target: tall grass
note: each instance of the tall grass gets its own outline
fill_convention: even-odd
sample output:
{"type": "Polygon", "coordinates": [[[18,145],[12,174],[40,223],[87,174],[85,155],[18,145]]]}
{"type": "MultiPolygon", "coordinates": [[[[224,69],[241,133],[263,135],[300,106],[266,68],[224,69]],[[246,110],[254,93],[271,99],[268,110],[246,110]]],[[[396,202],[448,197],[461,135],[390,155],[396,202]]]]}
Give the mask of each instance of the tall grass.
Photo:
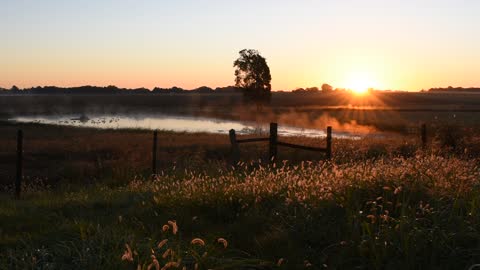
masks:
{"type": "Polygon", "coordinates": [[[274,249],[278,241],[283,241],[294,249],[275,248],[287,254],[275,254],[279,257],[293,256],[290,262],[299,264],[298,258],[305,258],[317,265],[347,268],[359,266],[378,269],[395,268],[400,262],[405,269],[444,268],[461,268],[480,259],[479,209],[478,198],[480,183],[480,171],[476,160],[468,161],[437,156],[420,155],[413,158],[386,158],[341,164],[321,163],[304,163],[294,166],[285,165],[278,168],[261,167],[248,171],[247,167],[237,172],[225,172],[216,177],[199,174],[191,174],[181,178],[173,178],[169,176],[159,176],[151,186],[141,184],[137,186],[154,190],[153,200],[160,206],[194,208],[198,211],[209,209],[226,222],[235,222],[241,217],[264,215],[270,227],[283,235],[269,235],[261,245],[274,249]]]}
{"type": "Polygon", "coordinates": [[[345,162],[305,162],[298,164],[285,163],[271,167],[254,164],[242,164],[239,169],[202,172],[185,170],[160,174],[153,180],[136,179],[123,187],[98,186],[69,192],[31,188],[22,202],[3,198],[0,210],[0,255],[0,269],[136,269],[139,264],[141,269],[169,266],[172,270],[195,265],[200,269],[246,269],[255,265],[256,269],[463,269],[480,261],[480,173],[478,160],[423,154],[408,158],[379,157],[374,159],[345,162]],[[166,230],[163,225],[169,220],[175,220],[179,229],[173,234],[171,222],[166,230]],[[217,242],[219,238],[228,240],[228,248],[217,242]],[[175,250],[174,255],[163,256],[168,249],[175,250]],[[165,238],[169,244],[158,246],[165,238]]]}
{"type": "MultiPolygon", "coordinates": [[[[227,161],[229,153],[228,139],[223,135],[159,133],[160,167],[163,171],[152,180],[149,174],[151,134],[142,131],[120,132],[57,128],[43,133],[45,127],[29,126],[25,171],[34,181],[27,180],[22,200],[14,201],[9,194],[0,194],[0,269],[128,269],[165,267],[169,263],[171,269],[196,266],[200,269],[373,269],[465,269],[480,261],[480,162],[477,149],[480,143],[461,143],[454,152],[441,148],[441,142],[432,142],[424,152],[420,150],[419,142],[401,138],[365,139],[358,141],[334,140],[334,160],[324,162],[321,155],[281,148],[278,158],[291,160],[267,166],[258,161],[268,152],[265,144],[241,147],[243,164],[234,170],[227,161]],[[163,226],[170,220],[176,220],[179,232],[164,231],[163,226]],[[218,242],[219,237],[228,240],[227,249],[218,242]],[[175,255],[163,256],[167,249],[175,250],[175,255]],[[72,185],[63,185],[72,175],[72,185]],[[158,246],[165,238],[169,244],[158,246]],[[89,140],[93,133],[99,140],[89,140]]],[[[309,138],[284,138],[289,142],[316,146],[325,144],[321,140],[309,138]]],[[[4,153],[15,152],[10,148],[12,138],[3,138],[0,147],[4,153]]],[[[9,173],[11,165],[5,163],[2,168],[9,173]]]]}

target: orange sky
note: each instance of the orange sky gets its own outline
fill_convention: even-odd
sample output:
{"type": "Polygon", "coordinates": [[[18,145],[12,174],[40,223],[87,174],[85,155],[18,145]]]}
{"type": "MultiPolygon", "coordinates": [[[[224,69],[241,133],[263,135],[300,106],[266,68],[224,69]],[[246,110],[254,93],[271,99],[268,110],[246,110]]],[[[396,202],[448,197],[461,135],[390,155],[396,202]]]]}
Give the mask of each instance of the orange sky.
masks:
{"type": "Polygon", "coordinates": [[[41,1],[28,0],[4,2],[6,16],[0,16],[0,32],[2,39],[0,46],[0,87],[49,85],[68,86],[88,85],[130,87],[166,87],[177,86],[189,89],[204,85],[212,87],[232,85],[234,80],[232,63],[242,48],[257,48],[267,60],[272,72],[272,85],[274,90],[290,90],[300,87],[320,86],[325,82],[337,87],[371,87],[379,89],[419,90],[423,88],[454,86],[480,86],[480,36],[477,31],[480,20],[476,14],[480,7],[480,1],[455,1],[431,0],[419,1],[341,0],[330,3],[303,0],[297,1],[245,1],[244,5],[256,5],[248,14],[238,12],[238,5],[228,1],[204,1],[182,0],[171,3],[143,0],[96,1],[88,0],[83,3],[51,0],[41,1]]]}

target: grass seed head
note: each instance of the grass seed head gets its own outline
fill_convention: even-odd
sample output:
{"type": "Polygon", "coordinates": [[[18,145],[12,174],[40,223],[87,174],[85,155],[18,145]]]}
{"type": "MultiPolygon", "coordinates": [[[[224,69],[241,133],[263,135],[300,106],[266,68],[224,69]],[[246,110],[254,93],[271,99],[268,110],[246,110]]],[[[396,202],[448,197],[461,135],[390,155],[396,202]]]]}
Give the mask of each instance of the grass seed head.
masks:
{"type": "Polygon", "coordinates": [[[191,244],[196,245],[205,246],[205,243],[202,239],[198,238],[194,238],[191,242],[191,244]]]}

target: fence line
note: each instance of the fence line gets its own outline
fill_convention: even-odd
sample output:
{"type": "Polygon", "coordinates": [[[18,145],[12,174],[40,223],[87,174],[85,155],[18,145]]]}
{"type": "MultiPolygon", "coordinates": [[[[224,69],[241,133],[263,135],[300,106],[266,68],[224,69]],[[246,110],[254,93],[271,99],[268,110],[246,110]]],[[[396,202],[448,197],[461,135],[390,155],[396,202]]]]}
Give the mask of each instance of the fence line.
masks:
{"type": "Polygon", "coordinates": [[[23,132],[22,130],[18,130],[17,135],[17,155],[16,170],[15,191],[15,198],[19,199],[20,197],[21,191],[21,187],[23,175],[23,132]]]}
{"type": "Polygon", "coordinates": [[[424,122],[421,126],[421,137],[422,147],[425,148],[426,148],[427,144],[427,128],[425,123],[424,122]]]}
{"type": "Polygon", "coordinates": [[[278,140],[278,123],[270,123],[270,134],[268,138],[261,138],[237,139],[235,130],[233,129],[229,130],[229,134],[231,145],[231,158],[234,165],[238,164],[239,160],[240,153],[239,144],[242,143],[260,142],[269,141],[268,157],[270,162],[275,162],[278,153],[277,149],[279,145],[280,146],[298,149],[317,152],[322,152],[326,154],[326,158],[329,159],[332,157],[332,128],[327,126],[327,143],[325,148],[317,147],[313,147],[294,144],[290,143],[282,142],[278,140]]]}
{"type": "Polygon", "coordinates": [[[250,138],[248,139],[241,139],[237,140],[237,143],[244,143],[257,142],[268,141],[271,139],[269,138],[250,138]]]}
{"type": "MultiPolygon", "coordinates": [[[[270,162],[275,162],[277,155],[277,150],[278,146],[293,148],[303,150],[325,153],[327,159],[332,159],[332,127],[327,127],[326,146],[325,148],[300,145],[278,141],[278,123],[270,123],[270,137],[241,139],[237,139],[235,130],[233,129],[229,130],[229,135],[231,146],[231,160],[234,165],[238,164],[240,157],[240,152],[239,145],[244,143],[263,142],[269,142],[268,155],[270,162]]],[[[16,176],[14,185],[15,191],[15,198],[20,198],[21,194],[21,189],[23,177],[23,145],[24,135],[22,130],[17,130],[17,148],[16,171],[16,176]]],[[[152,154],[152,175],[158,174],[157,173],[158,131],[153,131],[152,154]]],[[[422,147],[426,148],[428,140],[427,139],[427,127],[425,123],[420,126],[420,131],[422,147]]]]}
{"type": "Polygon", "coordinates": [[[274,162],[277,156],[277,152],[278,132],[278,124],[276,123],[270,123],[270,128],[269,147],[269,158],[270,162],[274,162]]]}
{"type": "Polygon", "coordinates": [[[157,143],[158,133],[156,129],[153,133],[153,137],[152,154],[152,175],[156,175],[157,173],[157,143]]]}
{"type": "Polygon", "coordinates": [[[408,135],[412,135],[419,136],[420,141],[422,148],[426,149],[428,142],[427,126],[425,123],[421,123],[419,127],[418,126],[412,127],[414,126],[409,126],[406,128],[406,132],[408,135]]]}

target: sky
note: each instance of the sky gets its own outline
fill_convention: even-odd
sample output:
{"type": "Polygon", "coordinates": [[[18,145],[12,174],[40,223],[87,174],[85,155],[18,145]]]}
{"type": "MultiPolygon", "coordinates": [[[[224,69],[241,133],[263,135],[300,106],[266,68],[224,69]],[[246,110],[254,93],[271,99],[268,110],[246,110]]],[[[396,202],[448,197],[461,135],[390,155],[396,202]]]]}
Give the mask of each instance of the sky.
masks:
{"type": "Polygon", "coordinates": [[[291,0],[246,0],[242,1],[212,0],[0,0],[0,87],[65,86],[94,85],[100,86],[115,85],[121,87],[169,87],[176,86],[190,89],[202,86],[217,87],[235,84],[233,62],[238,56],[238,51],[245,48],[257,49],[266,58],[272,74],[272,89],[277,90],[290,90],[300,87],[321,86],[324,82],[340,88],[367,87],[414,91],[436,87],[458,86],[467,87],[480,85],[480,0],[291,0]]]}

